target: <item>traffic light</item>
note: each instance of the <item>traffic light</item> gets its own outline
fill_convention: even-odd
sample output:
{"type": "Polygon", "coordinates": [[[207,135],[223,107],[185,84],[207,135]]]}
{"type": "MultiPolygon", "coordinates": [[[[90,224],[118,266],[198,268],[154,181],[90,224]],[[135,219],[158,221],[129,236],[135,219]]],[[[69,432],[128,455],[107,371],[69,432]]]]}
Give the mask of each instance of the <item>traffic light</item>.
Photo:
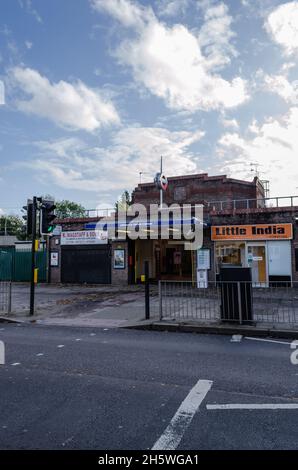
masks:
{"type": "Polygon", "coordinates": [[[53,221],[56,217],[55,212],[56,205],[55,207],[54,201],[49,201],[44,200],[42,203],[40,210],[40,234],[43,235],[48,235],[52,233],[55,227],[55,224],[54,226],[53,221]]]}
{"type": "Polygon", "coordinates": [[[33,227],[33,204],[32,200],[27,200],[27,205],[22,207],[25,212],[26,210],[26,214],[22,216],[26,223],[26,233],[27,237],[30,237],[32,235],[33,227]]]}

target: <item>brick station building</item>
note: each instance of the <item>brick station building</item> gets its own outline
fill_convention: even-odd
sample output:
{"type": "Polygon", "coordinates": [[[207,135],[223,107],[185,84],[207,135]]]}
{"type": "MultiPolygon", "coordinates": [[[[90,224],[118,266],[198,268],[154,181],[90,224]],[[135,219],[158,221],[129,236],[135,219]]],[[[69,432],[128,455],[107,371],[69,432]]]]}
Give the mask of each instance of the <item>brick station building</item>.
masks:
{"type": "MultiPolygon", "coordinates": [[[[206,173],[168,178],[168,188],[162,199],[167,205],[176,204],[202,204],[204,208],[204,241],[202,249],[198,251],[185,250],[183,240],[140,239],[130,240],[124,232],[121,240],[94,240],[94,227],[101,217],[56,220],[62,231],[50,238],[50,282],[124,284],[139,282],[144,270],[144,262],[148,261],[151,280],[167,279],[196,281],[198,277],[214,282],[221,267],[230,266],[251,266],[253,282],[264,286],[276,281],[298,281],[298,236],[296,228],[296,218],[298,218],[298,207],[294,205],[295,198],[289,198],[289,204],[284,200],[266,200],[262,182],[256,176],[252,182],[228,178],[224,175],[210,177],[206,173]],[[284,207],[276,206],[282,202],[284,207]],[[270,207],[273,201],[276,207],[270,207]]],[[[132,193],[132,201],[143,205],[147,208],[152,204],[159,204],[159,192],[154,183],[144,183],[138,185],[132,193]]]]}

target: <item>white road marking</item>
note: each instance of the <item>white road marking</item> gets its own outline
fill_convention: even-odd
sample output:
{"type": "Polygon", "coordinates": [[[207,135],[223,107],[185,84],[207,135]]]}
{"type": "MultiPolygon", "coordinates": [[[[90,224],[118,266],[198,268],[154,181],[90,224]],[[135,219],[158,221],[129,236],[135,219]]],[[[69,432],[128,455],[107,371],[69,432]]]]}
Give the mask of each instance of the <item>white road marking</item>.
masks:
{"type": "Polygon", "coordinates": [[[289,342],[278,341],[260,338],[249,337],[245,337],[245,339],[249,340],[265,342],[281,344],[290,345],[293,343],[289,342]]]}
{"type": "Polygon", "coordinates": [[[164,432],[156,442],[152,448],[152,450],[175,450],[178,446],[184,434],[191,422],[194,416],[211,387],[213,382],[208,380],[199,380],[189,393],[180,406],[167,427],[164,432]]]}
{"type": "Polygon", "coordinates": [[[230,341],[231,342],[241,342],[243,337],[242,335],[233,335],[230,341]]]}
{"type": "Polygon", "coordinates": [[[93,333],[90,333],[90,336],[95,336],[97,334],[93,333]]]}
{"type": "Polygon", "coordinates": [[[4,328],[0,328],[0,331],[4,331],[4,328]]]}
{"type": "Polygon", "coordinates": [[[75,436],[70,436],[72,437],[67,438],[62,444],[63,448],[65,446],[73,440],[75,436]]]}
{"type": "Polygon", "coordinates": [[[45,354],[43,353],[40,353],[36,354],[36,356],[43,356],[45,354]]]}
{"type": "Polygon", "coordinates": [[[4,365],[5,363],[5,345],[3,341],[0,341],[0,365],[4,365]]]}
{"type": "Polygon", "coordinates": [[[81,341],[81,338],[76,338],[76,341],[81,341]]]}
{"type": "Polygon", "coordinates": [[[20,364],[19,362],[18,362],[10,364],[13,366],[21,365],[20,364]]]}
{"type": "Polygon", "coordinates": [[[206,405],[207,410],[223,410],[227,409],[234,410],[266,410],[271,409],[269,410],[282,409],[298,409],[298,404],[218,404],[214,405],[206,405]]]}
{"type": "Polygon", "coordinates": [[[63,348],[64,346],[65,345],[61,344],[56,347],[58,348],[63,348]]]}

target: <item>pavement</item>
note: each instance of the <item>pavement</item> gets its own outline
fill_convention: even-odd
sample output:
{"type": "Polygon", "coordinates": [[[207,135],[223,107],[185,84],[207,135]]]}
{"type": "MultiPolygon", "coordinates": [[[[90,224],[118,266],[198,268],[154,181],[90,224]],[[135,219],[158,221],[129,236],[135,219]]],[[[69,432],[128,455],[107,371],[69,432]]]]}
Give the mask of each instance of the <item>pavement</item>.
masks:
{"type": "Polygon", "coordinates": [[[218,321],[204,319],[206,310],[202,309],[202,318],[188,318],[188,310],[183,307],[184,298],[171,300],[167,316],[160,322],[159,317],[159,302],[157,286],[150,285],[150,320],[145,320],[144,285],[125,286],[97,285],[93,286],[81,285],[37,285],[35,292],[35,316],[29,317],[29,300],[30,288],[29,284],[15,283],[12,290],[12,314],[0,316],[0,323],[7,320],[15,322],[34,323],[49,325],[81,327],[133,328],[155,330],[178,331],[202,333],[229,334],[237,333],[249,336],[256,336],[298,339],[298,328],[291,324],[275,323],[271,325],[267,322],[260,323],[256,326],[248,326],[233,324],[224,324],[218,321]]]}
{"type": "Polygon", "coordinates": [[[38,324],[0,324],[0,339],[5,345],[6,364],[0,366],[0,449],[116,449],[123,450],[142,449],[212,450],[219,449],[298,449],[298,376],[297,353],[288,341],[263,340],[226,336],[140,331],[117,328],[89,328],[53,326],[38,324]]]}
{"type": "MultiPolygon", "coordinates": [[[[34,317],[29,317],[29,302],[30,288],[29,284],[14,283],[12,290],[12,312],[6,317],[21,322],[29,322],[34,321],[42,324],[67,326],[114,327],[128,326],[143,323],[145,316],[144,285],[119,287],[109,285],[105,286],[99,285],[94,286],[76,285],[37,285],[35,291],[35,310],[34,317]]],[[[151,320],[158,320],[158,305],[157,286],[152,286],[151,291],[151,320]]]]}

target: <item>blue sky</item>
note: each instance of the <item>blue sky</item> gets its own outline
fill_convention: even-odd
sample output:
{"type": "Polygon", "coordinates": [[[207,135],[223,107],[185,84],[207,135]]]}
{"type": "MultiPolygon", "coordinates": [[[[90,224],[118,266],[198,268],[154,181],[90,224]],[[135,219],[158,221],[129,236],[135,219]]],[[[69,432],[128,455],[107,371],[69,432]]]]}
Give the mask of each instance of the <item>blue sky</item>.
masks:
{"type": "Polygon", "coordinates": [[[81,203],[87,208],[111,207],[124,189],[132,190],[139,182],[142,171],[142,182],[151,180],[158,169],[160,156],[164,156],[164,171],[169,176],[192,173],[226,174],[230,177],[252,179],[257,165],[261,179],[270,179],[271,196],[298,194],[298,2],[274,0],[153,0],[149,1],[117,0],[0,0],[0,213],[15,213],[31,195],[51,194],[58,199],[70,199],[81,203]]]}

